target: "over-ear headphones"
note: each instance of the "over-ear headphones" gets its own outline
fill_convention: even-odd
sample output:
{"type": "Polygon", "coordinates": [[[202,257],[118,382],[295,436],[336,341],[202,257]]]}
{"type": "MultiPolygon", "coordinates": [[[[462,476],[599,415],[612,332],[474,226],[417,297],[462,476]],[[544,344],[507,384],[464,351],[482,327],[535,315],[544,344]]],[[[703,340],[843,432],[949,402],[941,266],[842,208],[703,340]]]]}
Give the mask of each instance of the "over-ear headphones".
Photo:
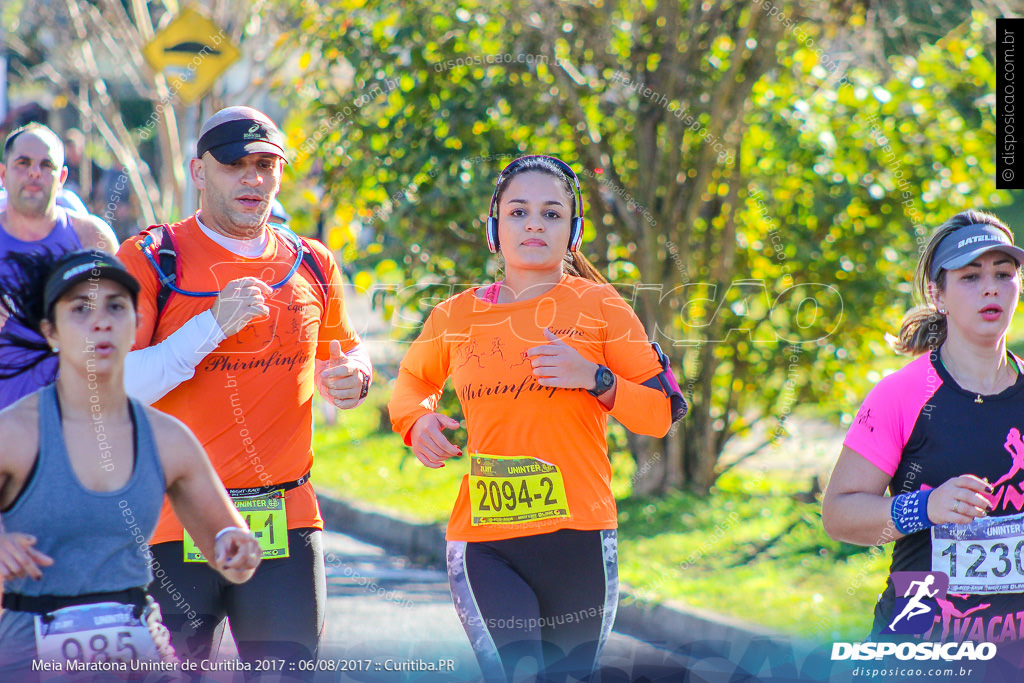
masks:
{"type": "Polygon", "coordinates": [[[517,168],[527,161],[535,159],[545,159],[551,162],[561,170],[570,180],[575,191],[574,197],[576,202],[576,215],[571,220],[570,234],[567,249],[572,252],[578,251],[582,238],[584,225],[582,192],[578,177],[566,163],[554,157],[543,155],[527,155],[514,160],[501,171],[496,182],[496,186],[491,201],[486,226],[486,236],[490,253],[497,253],[499,249],[498,226],[498,218],[494,215],[496,207],[498,191],[504,178],[509,175],[517,168]]]}

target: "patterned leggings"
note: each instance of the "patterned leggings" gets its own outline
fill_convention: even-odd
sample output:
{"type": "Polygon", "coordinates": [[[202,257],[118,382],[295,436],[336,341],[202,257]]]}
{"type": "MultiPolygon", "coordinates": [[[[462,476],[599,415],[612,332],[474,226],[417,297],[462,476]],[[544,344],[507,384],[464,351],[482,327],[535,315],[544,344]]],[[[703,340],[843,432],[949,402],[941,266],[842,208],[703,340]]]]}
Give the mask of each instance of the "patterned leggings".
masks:
{"type": "Polygon", "coordinates": [[[475,652],[486,682],[533,680],[551,682],[585,678],[596,668],[598,656],[612,628],[618,597],[616,530],[560,530],[549,533],[491,542],[449,541],[447,549],[448,575],[455,606],[475,652]]]}

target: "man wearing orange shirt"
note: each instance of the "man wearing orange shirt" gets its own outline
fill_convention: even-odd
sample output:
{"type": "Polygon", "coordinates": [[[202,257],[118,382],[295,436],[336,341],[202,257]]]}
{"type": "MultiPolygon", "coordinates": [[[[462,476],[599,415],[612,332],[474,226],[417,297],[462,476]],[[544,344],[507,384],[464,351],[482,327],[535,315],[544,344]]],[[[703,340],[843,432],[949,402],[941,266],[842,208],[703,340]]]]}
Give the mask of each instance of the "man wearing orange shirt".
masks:
{"type": "MultiPolygon", "coordinates": [[[[315,659],[323,627],[326,587],[321,536],[323,525],[309,477],[312,460],[312,401],[315,388],[339,409],[354,408],[364,399],[373,369],[345,312],[341,278],[334,257],[323,245],[268,226],[269,208],[279,189],[285,156],[283,136],[269,116],[249,107],[235,106],[218,111],[203,125],[189,171],[201,195],[199,212],[179,223],[155,228],[126,242],[118,254],[140,282],[137,349],[161,344],[177,331],[186,330],[194,346],[184,382],[176,372],[155,373],[152,382],[138,375],[130,381],[147,385],[154,406],[184,421],[202,442],[225,486],[263,548],[264,563],[246,586],[228,585],[208,569],[166,502],[151,543],[156,595],[179,654],[193,660],[209,658],[227,615],[242,658],[250,662],[259,659],[307,661],[315,659]],[[235,291],[234,319],[215,307],[213,297],[232,283],[235,291]],[[167,276],[161,252],[175,253],[173,280],[167,276]]],[[[166,364],[183,362],[180,353],[166,364]]]]}

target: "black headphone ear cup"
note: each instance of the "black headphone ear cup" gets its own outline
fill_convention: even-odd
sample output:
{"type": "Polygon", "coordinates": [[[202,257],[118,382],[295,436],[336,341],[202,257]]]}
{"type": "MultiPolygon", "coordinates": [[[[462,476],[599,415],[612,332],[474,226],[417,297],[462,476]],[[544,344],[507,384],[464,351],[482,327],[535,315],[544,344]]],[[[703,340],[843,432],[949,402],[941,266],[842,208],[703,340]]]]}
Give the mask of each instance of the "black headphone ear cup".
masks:
{"type": "Polygon", "coordinates": [[[584,225],[584,217],[577,217],[572,220],[568,249],[572,252],[577,252],[581,244],[584,225]]]}
{"type": "Polygon", "coordinates": [[[497,253],[499,249],[498,228],[498,219],[493,217],[488,217],[485,232],[490,253],[497,253]]]}

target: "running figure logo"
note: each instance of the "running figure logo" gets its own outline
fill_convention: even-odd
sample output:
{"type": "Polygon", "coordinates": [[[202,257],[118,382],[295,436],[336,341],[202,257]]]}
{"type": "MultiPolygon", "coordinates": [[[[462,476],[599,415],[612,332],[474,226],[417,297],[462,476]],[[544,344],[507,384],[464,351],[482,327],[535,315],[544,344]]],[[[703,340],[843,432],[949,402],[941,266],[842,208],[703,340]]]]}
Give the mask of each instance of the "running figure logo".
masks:
{"type": "Polygon", "coordinates": [[[893,572],[892,579],[896,595],[893,613],[894,617],[882,634],[924,634],[932,628],[941,601],[945,601],[949,580],[947,574],[940,572],[893,572]]]}
{"type": "Polygon", "coordinates": [[[864,425],[871,433],[875,430],[871,422],[872,417],[870,408],[864,408],[858,415],[856,420],[858,424],[864,425]]]}
{"type": "Polygon", "coordinates": [[[1011,479],[1019,472],[1024,469],[1024,442],[1021,437],[1020,431],[1016,428],[1011,428],[1008,434],[1004,447],[1006,451],[1010,454],[1012,460],[1012,464],[1009,471],[995,482],[992,485],[993,490],[1005,482],[1011,479]]]}

